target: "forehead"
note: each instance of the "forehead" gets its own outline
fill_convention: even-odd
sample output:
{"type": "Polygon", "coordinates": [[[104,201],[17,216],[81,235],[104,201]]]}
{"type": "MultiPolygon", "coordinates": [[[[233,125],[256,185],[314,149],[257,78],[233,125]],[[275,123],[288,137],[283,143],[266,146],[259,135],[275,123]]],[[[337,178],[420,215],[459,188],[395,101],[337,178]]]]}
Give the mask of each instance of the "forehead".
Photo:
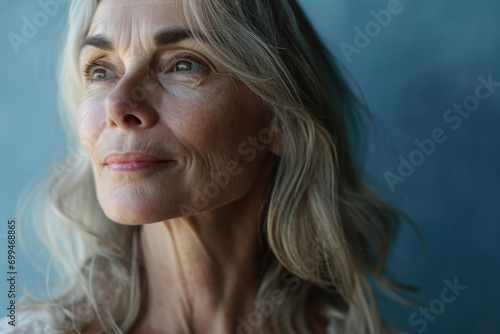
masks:
{"type": "Polygon", "coordinates": [[[184,27],[182,11],[182,0],[102,0],[99,4],[93,18],[91,26],[89,31],[89,35],[101,34],[111,37],[125,36],[132,37],[135,35],[148,34],[154,33],[160,29],[184,27]]]}

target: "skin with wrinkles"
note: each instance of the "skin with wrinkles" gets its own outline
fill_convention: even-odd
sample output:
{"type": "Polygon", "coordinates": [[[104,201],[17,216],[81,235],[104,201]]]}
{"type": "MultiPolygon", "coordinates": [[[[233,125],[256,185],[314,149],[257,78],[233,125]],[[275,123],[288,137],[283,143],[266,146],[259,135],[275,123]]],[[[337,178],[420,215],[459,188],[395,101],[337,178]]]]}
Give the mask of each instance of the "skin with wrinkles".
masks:
{"type": "Polygon", "coordinates": [[[89,44],[82,48],[80,55],[85,91],[77,116],[77,122],[80,139],[91,160],[99,202],[108,217],[122,224],[141,225],[141,250],[144,257],[147,293],[143,312],[134,327],[133,333],[236,333],[237,317],[246,317],[252,310],[256,290],[255,267],[258,259],[259,217],[273,160],[279,152],[276,138],[266,145],[261,145],[253,159],[244,159],[237,147],[251,136],[256,136],[263,129],[271,128],[270,115],[257,95],[242,83],[225,72],[223,65],[216,63],[194,39],[189,38],[167,45],[155,46],[154,37],[159,30],[185,29],[178,3],[169,1],[105,0],[99,4],[88,35],[106,39],[112,48],[89,44]],[[115,170],[105,160],[111,153],[145,153],[170,162],[142,170],[131,171],[115,170]],[[213,181],[213,175],[236,164],[239,172],[233,174],[218,195],[210,199],[196,215],[185,215],[179,207],[183,204],[195,208],[199,199],[196,191],[213,181]]]}

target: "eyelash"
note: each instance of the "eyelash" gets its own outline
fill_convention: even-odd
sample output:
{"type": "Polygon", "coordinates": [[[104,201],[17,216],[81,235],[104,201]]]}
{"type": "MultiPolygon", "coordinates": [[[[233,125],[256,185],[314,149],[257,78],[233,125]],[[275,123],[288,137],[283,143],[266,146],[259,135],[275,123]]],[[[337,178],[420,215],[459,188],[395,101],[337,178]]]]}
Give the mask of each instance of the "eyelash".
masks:
{"type": "MultiPolygon", "coordinates": [[[[187,54],[183,54],[185,55],[177,55],[173,58],[178,61],[188,61],[193,63],[194,64],[207,68],[207,65],[191,55],[187,54]]],[[[92,81],[91,74],[92,74],[92,70],[99,67],[103,67],[94,61],[90,61],[90,62],[83,66],[82,68],[82,72],[84,76],[84,77],[89,78],[90,81],[92,81]]],[[[169,72],[174,70],[173,69],[178,63],[179,62],[175,62],[175,63],[169,71],[169,72]]]]}
{"type": "MultiPolygon", "coordinates": [[[[177,60],[189,61],[193,63],[201,66],[205,67],[207,66],[203,64],[197,59],[191,55],[190,54],[186,54],[182,55],[182,54],[180,55],[176,55],[175,58],[177,60]]],[[[174,66],[177,65],[177,63],[175,63],[174,66]]]]}
{"type": "Polygon", "coordinates": [[[91,73],[92,69],[101,66],[94,61],[92,61],[90,62],[83,66],[82,71],[85,77],[89,77],[91,73]]]}

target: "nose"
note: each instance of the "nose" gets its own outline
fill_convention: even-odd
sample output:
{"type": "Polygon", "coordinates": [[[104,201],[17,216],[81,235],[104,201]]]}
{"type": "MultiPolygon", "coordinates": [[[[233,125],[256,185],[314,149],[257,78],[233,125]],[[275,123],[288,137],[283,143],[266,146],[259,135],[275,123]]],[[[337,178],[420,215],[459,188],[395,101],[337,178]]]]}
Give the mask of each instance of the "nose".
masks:
{"type": "Polygon", "coordinates": [[[158,112],[149,102],[151,99],[149,95],[151,94],[142,83],[142,80],[137,80],[132,76],[122,77],[120,81],[108,95],[105,99],[106,121],[108,127],[118,127],[126,130],[137,129],[142,129],[151,127],[158,122],[159,118],[158,112]]]}

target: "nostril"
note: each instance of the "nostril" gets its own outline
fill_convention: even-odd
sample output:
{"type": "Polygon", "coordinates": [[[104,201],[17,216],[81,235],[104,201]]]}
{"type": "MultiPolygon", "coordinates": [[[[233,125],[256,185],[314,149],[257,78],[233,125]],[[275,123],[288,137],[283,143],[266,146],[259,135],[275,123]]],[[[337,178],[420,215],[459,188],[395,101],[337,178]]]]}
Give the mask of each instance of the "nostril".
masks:
{"type": "Polygon", "coordinates": [[[126,100],[123,93],[122,95],[120,90],[115,93],[111,93],[107,98],[105,102],[105,106],[107,125],[110,127],[120,127],[124,129],[130,130],[134,128],[147,128],[153,126],[158,121],[159,117],[157,110],[146,101],[142,101],[139,103],[132,103],[126,100]]]}
{"type": "Polygon", "coordinates": [[[134,115],[128,114],[124,116],[123,115],[123,120],[124,124],[125,124],[129,126],[138,125],[142,124],[142,121],[137,117],[134,115]]]}

